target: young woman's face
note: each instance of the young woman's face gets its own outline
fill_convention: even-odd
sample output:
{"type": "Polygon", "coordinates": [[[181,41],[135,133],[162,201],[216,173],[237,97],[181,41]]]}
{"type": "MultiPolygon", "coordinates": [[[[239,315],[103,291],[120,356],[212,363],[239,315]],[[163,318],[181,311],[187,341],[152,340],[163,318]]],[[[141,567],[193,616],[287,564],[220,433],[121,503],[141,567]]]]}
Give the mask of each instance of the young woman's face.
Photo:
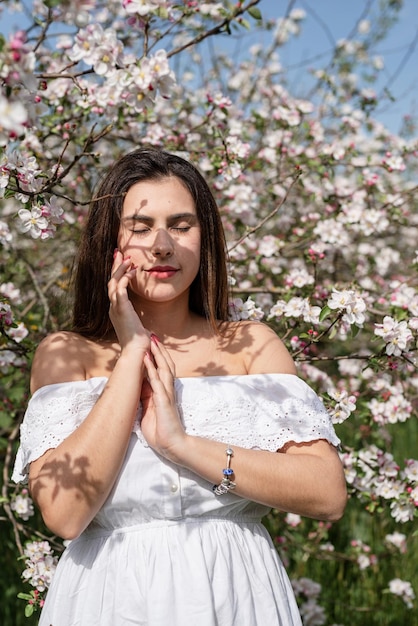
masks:
{"type": "Polygon", "coordinates": [[[201,232],[194,202],[190,193],[177,177],[169,177],[158,181],[145,181],[134,184],[127,193],[124,201],[118,238],[118,247],[125,257],[130,256],[134,264],[138,266],[135,277],[131,282],[130,292],[132,297],[159,302],[169,301],[187,293],[191,284],[198,273],[200,261],[201,232]]]}

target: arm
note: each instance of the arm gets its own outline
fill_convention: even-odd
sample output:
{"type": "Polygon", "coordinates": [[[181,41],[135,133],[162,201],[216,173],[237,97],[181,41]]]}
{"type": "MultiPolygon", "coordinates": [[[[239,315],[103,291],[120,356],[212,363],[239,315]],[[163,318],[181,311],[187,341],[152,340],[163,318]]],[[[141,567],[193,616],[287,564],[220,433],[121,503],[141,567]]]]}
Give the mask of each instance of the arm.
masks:
{"type": "MultiPolygon", "coordinates": [[[[235,494],[262,504],[285,511],[316,519],[334,521],[342,516],[346,502],[346,492],[345,481],[340,460],[336,451],[328,442],[322,440],[305,444],[294,444],[288,447],[285,452],[274,453],[260,450],[249,450],[233,446],[234,455],[230,466],[234,469],[235,494]]],[[[219,484],[222,477],[222,470],[226,465],[225,444],[187,435],[179,454],[176,450],[174,461],[215,484],[219,484]]]]}
{"type": "MultiPolygon", "coordinates": [[[[337,451],[325,439],[301,444],[290,443],[277,453],[259,450],[250,450],[233,446],[234,454],[231,465],[234,470],[235,493],[248,499],[282,510],[313,518],[334,521],[342,516],[346,502],[346,489],[343,469],[337,451]]],[[[146,357],[145,361],[154,397],[152,429],[147,421],[148,416],[144,415],[142,429],[150,445],[166,458],[194,472],[214,484],[218,484],[222,477],[222,469],[226,467],[225,444],[184,434],[179,418],[175,416],[171,398],[170,377],[167,373],[166,354],[162,345],[156,345],[151,348],[158,368],[146,357]]],[[[293,361],[282,343],[272,331],[263,325],[255,324],[248,328],[252,341],[246,341],[245,345],[251,345],[251,350],[248,354],[248,374],[275,372],[291,374],[295,372],[293,361]]]]}
{"type": "MultiPolygon", "coordinates": [[[[115,271],[109,285],[109,293],[111,301],[111,318],[121,344],[121,353],[100,398],[78,429],[54,449],[48,450],[42,457],[31,463],[29,474],[29,485],[32,495],[40,509],[46,525],[59,536],[69,539],[76,537],[90,522],[103,504],[113,486],[124,459],[139,401],[143,374],[144,355],[149,346],[149,338],[127,296],[126,288],[130,278],[130,263],[124,262],[118,257],[115,271]]],[[[89,342],[77,336],[65,333],[50,336],[39,345],[32,367],[32,391],[46,384],[85,379],[83,351],[89,342]]]]}

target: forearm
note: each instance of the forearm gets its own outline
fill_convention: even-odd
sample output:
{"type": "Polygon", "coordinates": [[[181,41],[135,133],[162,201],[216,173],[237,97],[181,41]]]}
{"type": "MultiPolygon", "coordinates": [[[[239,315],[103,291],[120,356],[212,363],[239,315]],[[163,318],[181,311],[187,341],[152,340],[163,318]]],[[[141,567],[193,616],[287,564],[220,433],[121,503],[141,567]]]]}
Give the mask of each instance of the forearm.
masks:
{"type": "Polygon", "coordinates": [[[346,488],[343,470],[337,453],[325,440],[311,444],[316,450],[316,454],[310,453],[311,445],[305,445],[302,452],[300,447],[296,453],[275,453],[259,450],[250,450],[197,437],[186,436],[181,452],[176,461],[214,484],[218,484],[222,479],[222,469],[226,467],[227,458],[225,453],[226,447],[232,447],[234,454],[231,460],[231,466],[234,471],[233,479],[236,484],[233,494],[285,511],[313,518],[333,521],[341,517],[346,503],[346,488]]]}
{"type": "Polygon", "coordinates": [[[143,373],[143,360],[144,349],[122,353],[100,397],[82,424],[56,448],[47,452],[44,456],[30,465],[30,487],[32,494],[40,509],[46,524],[53,532],[65,538],[74,538],[86,527],[102,506],[114,484],[125,456],[139,402],[143,373]]]}

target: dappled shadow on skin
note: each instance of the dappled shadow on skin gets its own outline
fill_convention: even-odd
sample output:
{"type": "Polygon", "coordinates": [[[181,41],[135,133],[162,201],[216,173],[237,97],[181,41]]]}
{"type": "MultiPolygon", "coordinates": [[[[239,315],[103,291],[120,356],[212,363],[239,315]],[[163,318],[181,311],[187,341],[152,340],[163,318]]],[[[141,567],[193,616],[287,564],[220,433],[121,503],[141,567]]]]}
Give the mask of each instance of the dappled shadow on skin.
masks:
{"type": "Polygon", "coordinates": [[[245,323],[231,324],[222,334],[222,329],[217,341],[217,349],[216,354],[212,359],[205,362],[205,357],[210,356],[202,353],[202,362],[204,365],[196,367],[196,374],[201,376],[212,377],[210,376],[236,375],[243,374],[242,369],[242,364],[245,357],[246,357],[247,366],[263,352],[264,346],[260,346],[257,350],[254,350],[254,340],[249,330],[249,326],[245,323]],[[238,357],[242,354],[242,358],[238,357]]]}
{"type": "Polygon", "coordinates": [[[232,323],[221,325],[219,334],[215,334],[209,324],[202,330],[203,325],[199,324],[197,330],[187,336],[176,337],[161,335],[160,341],[169,352],[176,366],[176,376],[180,378],[185,377],[209,377],[242,375],[247,373],[246,369],[251,367],[253,360],[261,356],[268,342],[263,346],[259,340],[257,349],[254,345],[254,338],[250,328],[254,326],[245,322],[232,323]],[[194,348],[195,342],[199,342],[198,354],[194,348]]]}
{"type": "Polygon", "coordinates": [[[68,382],[99,376],[109,377],[113,370],[120,352],[120,347],[115,338],[99,340],[92,339],[67,331],[61,331],[47,338],[47,347],[43,358],[36,361],[36,372],[38,380],[45,380],[53,382],[66,382],[64,373],[68,372],[68,382]],[[60,378],[55,381],[55,371],[59,373],[60,378]],[[55,365],[51,370],[51,363],[55,365]]]}
{"type": "Polygon", "coordinates": [[[196,375],[208,378],[222,376],[228,376],[229,374],[226,368],[218,363],[211,361],[201,367],[196,367],[195,369],[196,375]]]}
{"type": "Polygon", "coordinates": [[[32,495],[36,501],[42,489],[46,487],[46,483],[42,480],[55,483],[51,494],[53,502],[56,499],[61,489],[70,490],[74,490],[76,494],[75,497],[80,500],[84,499],[88,504],[92,504],[97,498],[103,487],[101,482],[96,480],[92,480],[88,473],[90,462],[86,456],[82,456],[72,459],[68,453],[65,453],[62,459],[46,460],[36,478],[32,481],[31,488],[32,495]]]}

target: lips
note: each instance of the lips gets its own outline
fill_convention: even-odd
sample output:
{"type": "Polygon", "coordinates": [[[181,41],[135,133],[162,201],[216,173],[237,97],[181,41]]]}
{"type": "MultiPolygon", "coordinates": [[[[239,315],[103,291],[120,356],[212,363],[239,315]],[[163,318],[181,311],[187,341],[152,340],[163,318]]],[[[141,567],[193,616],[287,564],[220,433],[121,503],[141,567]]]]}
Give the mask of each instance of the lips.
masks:
{"type": "Polygon", "coordinates": [[[158,278],[169,278],[175,275],[178,270],[179,269],[171,266],[156,266],[146,270],[149,274],[158,278]]]}

